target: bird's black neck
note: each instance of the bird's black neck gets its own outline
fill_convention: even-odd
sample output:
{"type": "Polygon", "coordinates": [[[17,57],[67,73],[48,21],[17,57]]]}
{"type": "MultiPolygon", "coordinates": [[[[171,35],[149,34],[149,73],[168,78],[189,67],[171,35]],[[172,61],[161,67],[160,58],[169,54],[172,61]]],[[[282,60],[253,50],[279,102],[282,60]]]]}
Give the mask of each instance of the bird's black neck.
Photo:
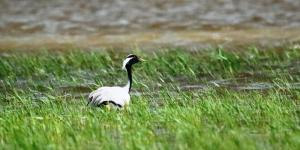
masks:
{"type": "Polygon", "coordinates": [[[132,69],[131,65],[126,65],[126,68],[128,76],[128,82],[126,86],[128,87],[128,92],[130,92],[132,84],[132,69]]]}

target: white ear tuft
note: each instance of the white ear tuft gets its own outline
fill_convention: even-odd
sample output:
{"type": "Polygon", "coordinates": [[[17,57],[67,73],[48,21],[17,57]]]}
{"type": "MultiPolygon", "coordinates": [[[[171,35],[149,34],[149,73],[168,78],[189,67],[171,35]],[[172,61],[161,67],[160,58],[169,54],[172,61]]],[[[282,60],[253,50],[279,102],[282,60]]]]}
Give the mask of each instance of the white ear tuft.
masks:
{"type": "Polygon", "coordinates": [[[133,58],[126,58],[123,62],[123,64],[122,69],[126,70],[126,64],[133,58]]]}

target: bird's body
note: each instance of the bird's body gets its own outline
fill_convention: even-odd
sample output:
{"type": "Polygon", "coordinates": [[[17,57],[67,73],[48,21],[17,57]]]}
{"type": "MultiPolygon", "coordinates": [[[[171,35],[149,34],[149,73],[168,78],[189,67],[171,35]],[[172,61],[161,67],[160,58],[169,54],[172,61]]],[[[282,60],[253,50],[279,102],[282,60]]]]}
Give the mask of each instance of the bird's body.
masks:
{"type": "Polygon", "coordinates": [[[125,87],[121,87],[115,86],[117,87],[101,87],[91,93],[90,94],[89,99],[94,98],[88,103],[90,103],[96,106],[107,105],[105,104],[111,103],[116,106],[120,107],[124,107],[124,106],[129,104],[130,100],[130,96],[125,87]]]}
{"type": "Polygon", "coordinates": [[[94,91],[90,93],[88,101],[88,105],[90,104],[95,106],[99,106],[111,104],[120,108],[121,108],[129,104],[130,100],[130,93],[132,82],[132,71],[131,69],[132,65],[140,61],[136,55],[129,54],[127,57],[123,62],[123,70],[124,68],[127,72],[128,76],[128,83],[123,87],[118,86],[112,87],[101,87],[94,91]]]}

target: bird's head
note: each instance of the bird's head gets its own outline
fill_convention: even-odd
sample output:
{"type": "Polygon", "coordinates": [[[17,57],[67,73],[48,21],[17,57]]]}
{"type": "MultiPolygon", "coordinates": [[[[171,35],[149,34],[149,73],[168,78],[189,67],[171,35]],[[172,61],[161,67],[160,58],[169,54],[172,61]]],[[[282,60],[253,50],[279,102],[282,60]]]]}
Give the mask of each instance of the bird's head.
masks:
{"type": "Polygon", "coordinates": [[[123,68],[125,71],[126,67],[131,66],[134,64],[136,64],[136,63],[144,61],[143,59],[139,58],[135,55],[133,54],[129,54],[123,62],[122,70],[123,68]]]}

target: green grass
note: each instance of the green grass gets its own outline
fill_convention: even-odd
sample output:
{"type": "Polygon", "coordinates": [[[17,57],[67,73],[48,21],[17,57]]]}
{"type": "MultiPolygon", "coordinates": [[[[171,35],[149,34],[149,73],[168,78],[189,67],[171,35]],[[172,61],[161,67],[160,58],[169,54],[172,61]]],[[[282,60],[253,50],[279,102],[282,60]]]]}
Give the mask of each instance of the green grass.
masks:
{"type": "Polygon", "coordinates": [[[287,48],[282,50],[259,50],[255,48],[251,48],[238,52],[234,52],[221,49],[212,49],[195,52],[189,52],[177,49],[162,50],[155,52],[134,51],[134,53],[149,61],[134,66],[134,79],[132,100],[129,108],[121,111],[100,109],[86,106],[86,97],[89,92],[103,85],[124,85],[126,81],[126,73],[121,70],[121,62],[128,53],[111,51],[92,51],[86,52],[78,50],[63,52],[49,52],[45,51],[31,54],[17,53],[1,54],[0,62],[0,149],[144,149],[286,149],[300,149],[300,56],[300,50],[287,48]],[[271,88],[254,90],[248,87],[257,83],[271,85],[271,88]],[[197,85],[203,88],[190,88],[191,85],[197,85]]]}

